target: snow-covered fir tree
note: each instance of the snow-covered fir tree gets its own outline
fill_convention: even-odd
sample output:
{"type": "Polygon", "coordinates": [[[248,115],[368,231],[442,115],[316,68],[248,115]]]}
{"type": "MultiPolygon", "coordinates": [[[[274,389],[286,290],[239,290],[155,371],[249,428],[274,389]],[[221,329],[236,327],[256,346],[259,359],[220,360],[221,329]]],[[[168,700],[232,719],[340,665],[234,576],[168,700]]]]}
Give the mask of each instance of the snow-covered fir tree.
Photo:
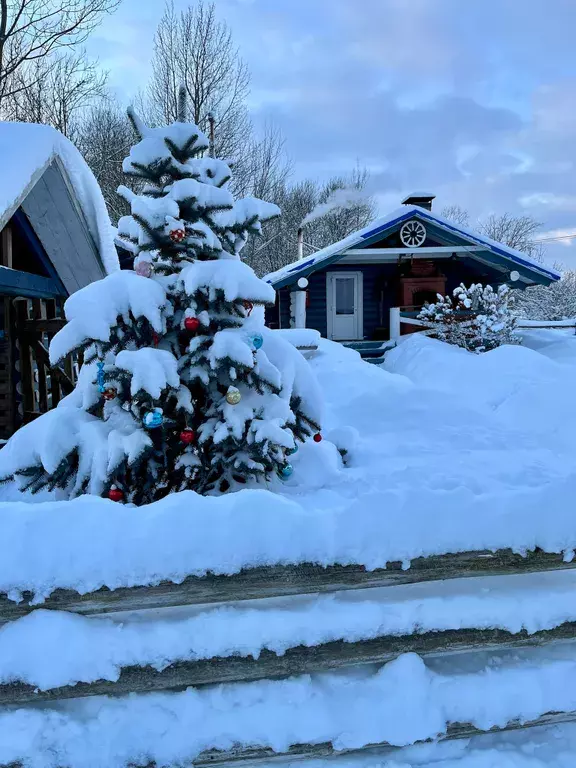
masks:
{"type": "Polygon", "coordinates": [[[476,284],[466,287],[462,284],[453,291],[452,297],[438,295],[437,303],[428,303],[418,315],[418,319],[426,321],[433,329],[436,337],[441,340],[475,352],[484,352],[505,344],[518,344],[519,340],[514,334],[516,320],[510,309],[510,291],[507,285],[500,285],[496,291],[490,286],[476,284]]]}
{"type": "Polygon", "coordinates": [[[274,290],[239,259],[248,235],[261,233],[261,223],[279,214],[278,207],[253,198],[234,200],[227,186],[232,174],[227,164],[208,155],[209,142],[195,124],[186,123],[183,97],[178,121],[166,127],[149,129],[132,110],[128,113],[139,140],[124,163],[124,170],[137,179],[139,194],[122,187],[121,194],[129,201],[132,215],[120,219],[119,236],[135,256],[134,271],[119,271],[69,297],[64,308],[68,323],[54,338],[49,351],[53,365],[72,352],[83,352],[84,362],[75,391],[54,409],[18,431],[0,454],[0,478],[16,478],[23,489],[60,488],[70,497],[89,492],[142,505],[184,488],[210,495],[291,475],[290,455],[309,437],[320,439],[320,400],[314,376],[301,354],[277,332],[264,328],[262,306],[275,302],[274,290]]]}

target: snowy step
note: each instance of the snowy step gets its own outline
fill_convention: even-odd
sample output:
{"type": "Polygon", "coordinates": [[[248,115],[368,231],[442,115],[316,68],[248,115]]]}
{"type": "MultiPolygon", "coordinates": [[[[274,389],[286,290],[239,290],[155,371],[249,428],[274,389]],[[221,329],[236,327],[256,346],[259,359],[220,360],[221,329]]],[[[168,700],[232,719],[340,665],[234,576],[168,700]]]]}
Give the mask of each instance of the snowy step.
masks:
{"type": "Polygon", "coordinates": [[[376,364],[381,364],[384,360],[384,353],[397,345],[394,341],[359,341],[355,342],[344,342],[344,346],[359,352],[362,358],[368,362],[376,364]]]}
{"type": "Polygon", "coordinates": [[[343,342],[343,345],[354,350],[362,352],[362,351],[379,350],[388,342],[377,340],[375,341],[365,341],[343,342]]]}

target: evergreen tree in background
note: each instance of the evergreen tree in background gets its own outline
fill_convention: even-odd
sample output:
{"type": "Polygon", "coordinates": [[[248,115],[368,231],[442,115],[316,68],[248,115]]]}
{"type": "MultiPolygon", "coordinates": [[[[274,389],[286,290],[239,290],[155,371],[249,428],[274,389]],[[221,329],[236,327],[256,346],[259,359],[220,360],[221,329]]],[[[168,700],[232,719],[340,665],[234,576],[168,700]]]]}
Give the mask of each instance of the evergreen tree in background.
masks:
{"type": "Polygon", "coordinates": [[[124,171],[137,179],[140,195],[121,187],[132,213],[119,221],[119,236],[135,256],[134,271],[117,272],[69,297],[65,307],[68,323],[53,339],[49,353],[54,364],[73,351],[85,353],[76,390],[56,408],[20,430],[0,453],[0,478],[17,478],[24,489],[63,488],[69,496],[93,493],[142,505],[179,490],[192,489],[206,495],[291,475],[289,457],[299,443],[320,430],[318,387],[305,359],[280,333],[264,328],[262,306],[275,302],[274,290],[241,261],[239,255],[249,235],[261,232],[261,223],[279,214],[278,207],[253,198],[234,201],[228,188],[231,172],[227,164],[208,155],[208,141],[196,125],[185,122],[185,100],[182,94],[178,121],[164,128],[147,128],[132,110],[129,115],[139,140],[124,163],[124,171]]]}

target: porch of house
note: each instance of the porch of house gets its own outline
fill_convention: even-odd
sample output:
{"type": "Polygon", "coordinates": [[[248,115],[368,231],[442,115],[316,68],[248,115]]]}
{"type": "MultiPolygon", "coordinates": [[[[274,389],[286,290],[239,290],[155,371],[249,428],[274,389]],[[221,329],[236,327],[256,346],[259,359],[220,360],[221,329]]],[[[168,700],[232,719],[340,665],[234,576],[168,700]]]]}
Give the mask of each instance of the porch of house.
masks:
{"type": "Polygon", "coordinates": [[[67,294],[58,276],[27,229],[28,225],[23,217],[17,215],[0,233],[0,441],[6,441],[17,429],[58,404],[61,399],[72,391],[78,370],[78,361],[68,358],[62,366],[51,367],[48,352],[50,340],[65,324],[63,305],[67,294]]]}
{"type": "Polygon", "coordinates": [[[437,295],[449,293],[462,282],[478,281],[479,275],[461,262],[450,260],[415,259],[389,263],[354,264],[341,262],[309,275],[306,288],[302,290],[295,286],[278,290],[275,311],[267,315],[268,324],[272,327],[288,328],[295,325],[315,329],[324,337],[347,344],[371,356],[371,350],[380,350],[383,343],[401,334],[413,332],[416,327],[400,322],[400,316],[390,311],[398,307],[404,315],[415,317],[426,302],[434,301],[437,295]],[[297,318],[299,300],[302,307],[302,317],[297,318]]]}

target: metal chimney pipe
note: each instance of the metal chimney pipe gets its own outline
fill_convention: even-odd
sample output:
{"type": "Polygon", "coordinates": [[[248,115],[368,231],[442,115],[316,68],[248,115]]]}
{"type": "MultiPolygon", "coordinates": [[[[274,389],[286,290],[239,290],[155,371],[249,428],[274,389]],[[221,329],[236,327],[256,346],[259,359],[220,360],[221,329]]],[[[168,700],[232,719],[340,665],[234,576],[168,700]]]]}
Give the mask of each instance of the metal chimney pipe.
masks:
{"type": "Polygon", "coordinates": [[[303,236],[303,228],[299,226],[297,233],[297,259],[302,260],[304,256],[303,251],[303,243],[304,245],[303,236]]]}

